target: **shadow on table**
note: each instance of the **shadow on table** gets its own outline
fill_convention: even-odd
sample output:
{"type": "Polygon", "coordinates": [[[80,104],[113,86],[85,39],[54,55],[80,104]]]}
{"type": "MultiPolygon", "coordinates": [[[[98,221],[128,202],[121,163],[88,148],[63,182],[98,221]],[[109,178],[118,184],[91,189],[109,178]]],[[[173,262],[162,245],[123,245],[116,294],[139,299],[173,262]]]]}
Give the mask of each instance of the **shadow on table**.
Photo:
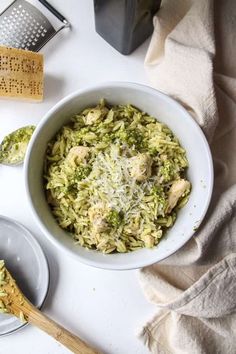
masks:
{"type": "Polygon", "coordinates": [[[44,248],[44,252],[46,256],[48,262],[49,270],[49,287],[48,292],[43,305],[41,309],[44,313],[44,310],[50,309],[52,304],[54,300],[54,294],[56,290],[58,282],[59,274],[59,268],[57,262],[57,261],[51,252],[50,249],[45,249],[45,246],[44,248]]]}
{"type": "Polygon", "coordinates": [[[64,83],[65,81],[63,77],[58,77],[46,74],[45,76],[44,87],[44,101],[45,101],[57,98],[63,97],[64,83]]]}

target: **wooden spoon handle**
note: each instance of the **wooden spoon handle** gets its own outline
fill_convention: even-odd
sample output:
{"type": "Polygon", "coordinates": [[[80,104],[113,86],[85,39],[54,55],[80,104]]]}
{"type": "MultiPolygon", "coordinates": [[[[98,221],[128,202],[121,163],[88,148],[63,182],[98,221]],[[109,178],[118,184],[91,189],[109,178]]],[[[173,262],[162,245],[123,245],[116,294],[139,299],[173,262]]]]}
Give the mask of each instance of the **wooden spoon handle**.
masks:
{"type": "Polygon", "coordinates": [[[49,318],[33,306],[32,306],[27,316],[28,322],[36,326],[54,338],[59,342],[76,354],[99,354],[99,352],[89,346],[83,341],[81,339],[70,332],[54,321],[49,318]]]}

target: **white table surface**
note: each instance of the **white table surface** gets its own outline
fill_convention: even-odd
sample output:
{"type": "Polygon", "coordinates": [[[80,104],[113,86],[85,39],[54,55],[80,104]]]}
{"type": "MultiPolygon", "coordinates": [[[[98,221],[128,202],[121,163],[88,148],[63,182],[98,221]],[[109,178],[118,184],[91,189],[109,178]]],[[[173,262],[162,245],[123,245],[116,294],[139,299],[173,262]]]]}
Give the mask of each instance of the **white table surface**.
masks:
{"type": "MultiPolygon", "coordinates": [[[[138,332],[155,311],[154,305],[148,303],[141,290],[138,280],[138,271],[126,271],[120,272],[95,269],[81,264],[62,251],[54,248],[38,229],[33,218],[25,193],[22,166],[16,167],[8,167],[0,165],[0,214],[10,217],[20,222],[28,228],[39,241],[48,257],[51,279],[49,293],[43,311],[57,321],[92,344],[103,352],[108,354],[145,354],[149,352],[137,337],[138,332]]],[[[42,51],[45,56],[45,97],[42,103],[30,103],[15,101],[0,100],[0,140],[8,133],[22,126],[30,124],[37,124],[46,112],[59,100],[75,90],[105,81],[131,81],[147,84],[143,63],[149,40],[129,56],[123,56],[102,39],[95,31],[92,0],[50,0],[59,9],[72,24],[72,32],[66,30],[52,40],[42,51]]],[[[41,331],[28,325],[22,330],[9,336],[0,338],[0,354],[54,354],[69,353],[69,351],[41,331]]],[[[0,11],[8,4],[9,0],[1,0],[0,11]]]]}

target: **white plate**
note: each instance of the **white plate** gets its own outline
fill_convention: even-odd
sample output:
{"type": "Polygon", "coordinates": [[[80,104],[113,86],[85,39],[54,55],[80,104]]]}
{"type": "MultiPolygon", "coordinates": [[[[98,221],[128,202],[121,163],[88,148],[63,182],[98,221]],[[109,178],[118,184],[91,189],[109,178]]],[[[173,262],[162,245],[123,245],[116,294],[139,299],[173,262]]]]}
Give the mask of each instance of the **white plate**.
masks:
{"type": "MultiPolygon", "coordinates": [[[[40,309],[47,295],[49,283],[49,271],[47,262],[44,254],[39,244],[28,230],[20,224],[9,218],[0,215],[0,259],[4,259],[8,269],[16,280],[18,285],[29,300],[40,309]]],[[[0,336],[10,334],[19,329],[26,326],[15,317],[10,315],[0,314],[0,336]]]]}

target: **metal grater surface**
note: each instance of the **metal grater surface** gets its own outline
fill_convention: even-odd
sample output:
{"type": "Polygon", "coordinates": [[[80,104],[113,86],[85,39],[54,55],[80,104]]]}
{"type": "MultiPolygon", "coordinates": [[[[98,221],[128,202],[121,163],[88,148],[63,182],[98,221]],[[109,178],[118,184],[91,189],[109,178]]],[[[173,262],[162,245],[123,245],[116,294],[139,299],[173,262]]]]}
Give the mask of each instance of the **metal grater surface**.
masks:
{"type": "Polygon", "coordinates": [[[24,49],[34,51],[38,51],[55,35],[56,31],[46,17],[35,7],[26,1],[24,0],[15,0],[0,16],[0,45],[11,47],[24,49]]]}

